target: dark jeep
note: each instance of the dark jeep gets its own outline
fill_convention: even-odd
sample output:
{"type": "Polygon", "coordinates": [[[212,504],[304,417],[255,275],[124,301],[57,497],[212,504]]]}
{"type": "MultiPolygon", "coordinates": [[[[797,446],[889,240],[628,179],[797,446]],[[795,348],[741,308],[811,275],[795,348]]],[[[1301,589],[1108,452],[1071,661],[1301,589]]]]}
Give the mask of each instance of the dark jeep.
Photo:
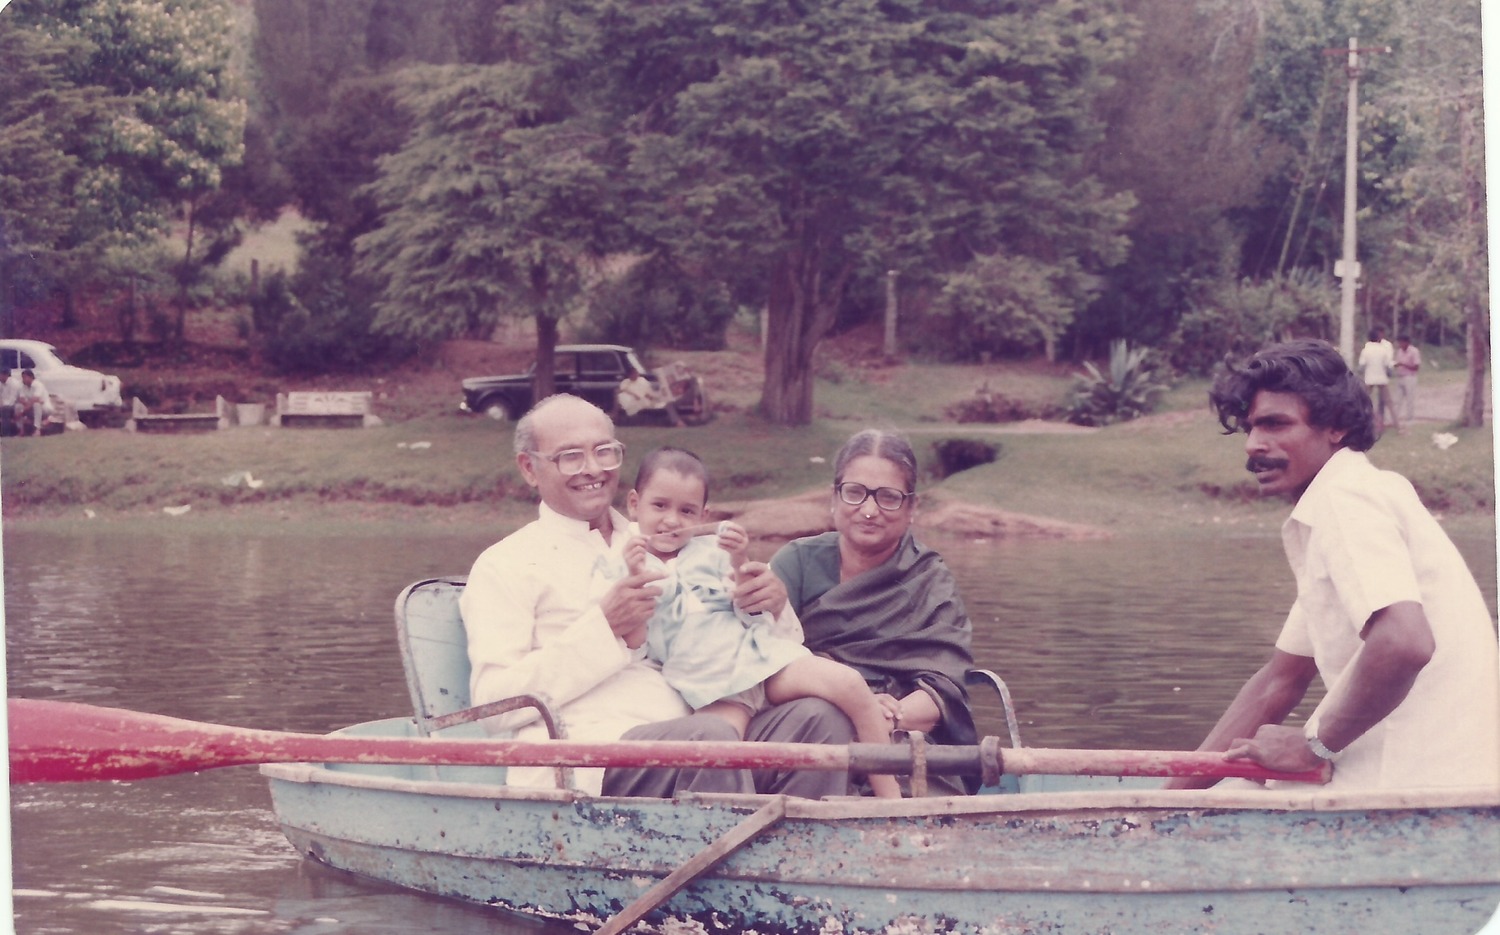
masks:
{"type": "MultiPolygon", "coordinates": [[[[554,374],[556,392],[577,395],[618,416],[616,393],[621,383],[632,370],[642,373],[655,387],[663,386],[663,377],[642,365],[634,350],[625,345],[560,345],[555,349],[554,374]]],[[[518,419],[533,406],[533,380],[536,366],[534,362],[524,374],[467,378],[462,380],[463,398],[459,408],[467,412],[484,414],[496,419],[518,419]]],[[[707,402],[700,379],[684,374],[670,382],[674,404],[684,421],[698,422],[707,420],[707,402]]]]}

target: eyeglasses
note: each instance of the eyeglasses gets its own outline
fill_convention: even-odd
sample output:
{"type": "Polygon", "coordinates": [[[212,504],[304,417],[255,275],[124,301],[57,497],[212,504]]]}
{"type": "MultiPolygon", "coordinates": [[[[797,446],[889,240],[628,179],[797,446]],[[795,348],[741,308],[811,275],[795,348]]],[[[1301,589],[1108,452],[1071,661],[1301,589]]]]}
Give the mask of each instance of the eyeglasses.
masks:
{"type": "Polygon", "coordinates": [[[873,497],[878,508],[887,511],[895,511],[900,509],[908,497],[914,496],[915,492],[906,492],[890,487],[869,488],[862,484],[849,482],[834,485],[834,490],[843,502],[852,506],[858,506],[873,497]]]}
{"type": "Polygon", "coordinates": [[[568,476],[580,474],[585,470],[590,456],[599,469],[606,471],[617,469],[623,464],[624,444],[616,441],[599,445],[590,451],[581,448],[567,449],[548,455],[534,450],[528,453],[554,463],[561,474],[568,476]]]}

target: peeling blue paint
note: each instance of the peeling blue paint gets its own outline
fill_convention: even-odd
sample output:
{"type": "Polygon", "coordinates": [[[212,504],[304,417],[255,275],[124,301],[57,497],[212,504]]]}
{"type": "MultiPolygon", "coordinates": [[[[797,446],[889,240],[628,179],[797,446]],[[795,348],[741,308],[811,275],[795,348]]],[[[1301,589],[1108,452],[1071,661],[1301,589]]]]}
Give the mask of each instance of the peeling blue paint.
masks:
{"type": "MultiPolygon", "coordinates": [[[[1188,792],[1178,799],[1113,791],[1064,797],[1029,793],[900,803],[805,803],[670,900],[657,920],[692,920],[711,932],[1090,933],[1180,932],[1473,935],[1500,903],[1500,793],[1462,807],[1224,808],[1188,792]]],[[[757,804],[756,799],[671,801],[549,797],[505,798],[500,787],[419,779],[395,766],[388,773],[289,765],[266,767],[276,811],[292,845],[312,859],[364,876],[506,910],[594,924],[617,911],[741,821],[757,804]]]]}

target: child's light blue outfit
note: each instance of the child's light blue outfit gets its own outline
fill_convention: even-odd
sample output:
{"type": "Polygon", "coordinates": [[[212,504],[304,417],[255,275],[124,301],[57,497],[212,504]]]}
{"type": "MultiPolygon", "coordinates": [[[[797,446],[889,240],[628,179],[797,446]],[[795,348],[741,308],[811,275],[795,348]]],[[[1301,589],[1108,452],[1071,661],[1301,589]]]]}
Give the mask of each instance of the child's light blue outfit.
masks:
{"type": "Polygon", "coordinates": [[[648,627],[647,648],[649,658],[661,664],[664,677],[695,710],[715,701],[747,692],[739,701],[755,712],[764,706],[764,692],[752,690],[792,661],[812,654],[802,643],[801,625],[789,606],[779,619],[767,613],[747,614],[734,607],[732,599],[733,570],[728,552],[718,547],[716,535],[692,538],[669,562],[647,555],[648,568],[666,571],[667,577],[654,584],[663,589],[648,627]]]}

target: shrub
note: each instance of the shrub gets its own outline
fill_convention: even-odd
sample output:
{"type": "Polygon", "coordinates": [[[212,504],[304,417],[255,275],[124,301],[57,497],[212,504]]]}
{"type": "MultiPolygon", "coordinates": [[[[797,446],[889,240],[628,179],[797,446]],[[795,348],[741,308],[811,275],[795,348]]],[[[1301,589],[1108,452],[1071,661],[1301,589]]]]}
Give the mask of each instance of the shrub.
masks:
{"type": "Polygon", "coordinates": [[[960,423],[985,423],[989,424],[1020,421],[1037,418],[1050,418],[1056,414],[1046,407],[1036,407],[993,391],[985,381],[972,395],[946,407],[943,413],[945,419],[960,423]]]}
{"type": "Polygon", "coordinates": [[[1221,283],[1184,315],[1170,343],[1168,353],[1172,364],[1180,371],[1205,376],[1228,355],[1240,356],[1252,353],[1271,341],[1293,336],[1328,339],[1336,333],[1338,296],[1326,277],[1314,270],[1297,270],[1285,275],[1261,281],[1249,280],[1221,283]]]}
{"type": "Polygon", "coordinates": [[[1077,376],[1069,413],[1069,421],[1082,425],[1100,426],[1133,419],[1149,412],[1169,384],[1158,380],[1156,372],[1158,366],[1151,348],[1131,349],[1126,341],[1118,339],[1111,342],[1108,374],[1102,373],[1093,362],[1085,362],[1086,372],[1077,376]]]}
{"type": "Polygon", "coordinates": [[[336,259],[310,250],[294,278],[279,270],[266,277],[261,293],[251,299],[254,342],[264,359],[283,372],[319,372],[362,368],[382,361],[395,360],[415,350],[408,342],[398,342],[373,332],[374,306],[359,281],[346,278],[344,266],[336,259]]]}
{"type": "Polygon", "coordinates": [[[625,344],[636,347],[657,346],[689,350],[722,350],[726,326],[737,312],[726,285],[720,280],[692,274],[666,259],[651,257],[634,264],[629,270],[599,285],[590,298],[588,318],[580,336],[583,340],[625,344]]]}

